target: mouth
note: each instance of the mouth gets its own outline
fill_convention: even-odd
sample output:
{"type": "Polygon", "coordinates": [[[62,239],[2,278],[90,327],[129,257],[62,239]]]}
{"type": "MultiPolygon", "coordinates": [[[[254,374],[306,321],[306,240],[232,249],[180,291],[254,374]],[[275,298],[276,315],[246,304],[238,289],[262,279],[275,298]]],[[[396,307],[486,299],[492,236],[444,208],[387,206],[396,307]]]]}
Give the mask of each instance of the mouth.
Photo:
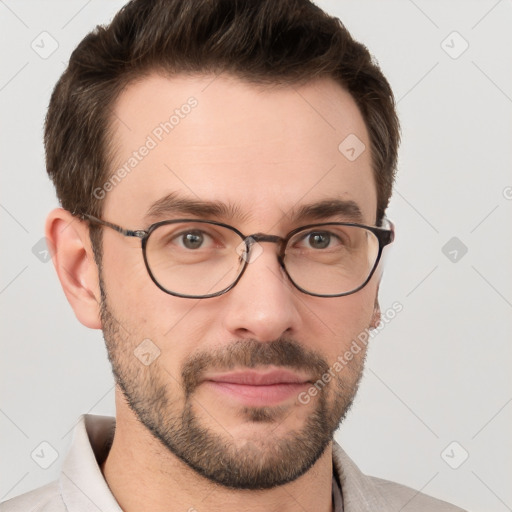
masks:
{"type": "Polygon", "coordinates": [[[235,400],[246,406],[259,407],[277,405],[287,400],[296,399],[299,393],[311,385],[312,381],[310,376],[282,369],[276,369],[264,372],[251,370],[236,371],[228,373],[208,375],[201,383],[214,392],[235,400]]]}

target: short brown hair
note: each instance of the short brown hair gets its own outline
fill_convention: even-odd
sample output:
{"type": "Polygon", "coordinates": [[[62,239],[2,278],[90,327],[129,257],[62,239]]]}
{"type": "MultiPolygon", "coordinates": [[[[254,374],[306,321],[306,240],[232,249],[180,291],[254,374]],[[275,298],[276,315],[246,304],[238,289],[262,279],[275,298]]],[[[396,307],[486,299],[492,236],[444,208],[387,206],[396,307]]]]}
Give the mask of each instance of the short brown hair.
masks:
{"type": "MultiPolygon", "coordinates": [[[[67,68],[56,85],[51,98],[45,124],[45,142],[47,170],[56,188],[58,198],[64,208],[74,213],[87,213],[101,217],[102,204],[93,191],[107,179],[111,162],[111,152],[108,145],[113,105],[120,93],[131,81],[153,71],[162,72],[167,76],[177,73],[214,73],[227,72],[249,82],[261,84],[298,84],[322,77],[331,77],[351,94],[360,110],[369,132],[373,167],[377,190],[377,223],[381,220],[388,205],[394,179],[400,134],[393,93],[386,79],[365,46],[354,40],[339,19],[330,16],[308,0],[132,0],[120,10],[108,26],[98,26],[83,39],[72,54],[67,68]]],[[[91,230],[91,238],[96,249],[101,240],[91,230]]]]}

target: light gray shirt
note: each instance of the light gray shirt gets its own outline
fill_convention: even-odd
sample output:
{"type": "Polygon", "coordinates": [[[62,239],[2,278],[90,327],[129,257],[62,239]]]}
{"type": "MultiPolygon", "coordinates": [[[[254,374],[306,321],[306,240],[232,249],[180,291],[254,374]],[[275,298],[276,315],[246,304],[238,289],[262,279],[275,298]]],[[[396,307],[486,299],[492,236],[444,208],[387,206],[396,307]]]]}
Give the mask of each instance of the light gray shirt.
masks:
{"type": "MultiPolygon", "coordinates": [[[[110,448],[115,428],[115,418],[92,415],[83,415],[76,426],[71,447],[63,463],[59,479],[51,483],[0,504],[0,512],[123,512],[104,479],[100,466],[107,456],[110,448]]],[[[447,503],[430,497],[402,485],[364,475],[335,441],[333,447],[333,483],[332,492],[334,512],[464,512],[463,510],[447,503]]]]}

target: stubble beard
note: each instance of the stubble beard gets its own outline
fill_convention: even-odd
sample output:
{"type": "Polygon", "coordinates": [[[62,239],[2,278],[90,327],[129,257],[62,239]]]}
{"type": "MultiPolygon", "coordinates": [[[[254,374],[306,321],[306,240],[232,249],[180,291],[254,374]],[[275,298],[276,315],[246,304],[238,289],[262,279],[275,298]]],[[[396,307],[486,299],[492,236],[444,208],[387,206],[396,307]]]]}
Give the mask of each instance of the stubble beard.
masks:
{"type": "MultiPolygon", "coordinates": [[[[170,391],[169,384],[176,382],[158,360],[145,367],[132,353],[138,343],[128,335],[123,337],[119,324],[107,304],[107,298],[100,279],[102,297],[101,314],[104,338],[115,379],[129,406],[139,420],[168,450],[196,472],[211,481],[231,489],[269,489],[295,480],[309,470],[322,455],[332,439],[335,431],[350,409],[358,387],[364,364],[364,355],[349,368],[344,368],[346,379],[337,376],[322,387],[309,405],[313,409],[301,428],[281,434],[274,433],[289,412],[285,412],[279,407],[244,407],[239,412],[245,421],[269,424],[271,434],[258,435],[239,443],[220,426],[217,433],[203,424],[198,412],[203,411],[203,405],[197,402],[195,392],[205,370],[215,368],[228,369],[243,367],[253,368],[271,364],[305,371],[320,378],[330,369],[328,363],[316,352],[306,349],[294,340],[283,339],[262,343],[252,339],[237,341],[214,353],[206,352],[187,359],[182,366],[180,386],[170,391]],[[180,395],[174,399],[172,393],[180,395]]],[[[292,407],[306,407],[298,402],[292,407]]]]}

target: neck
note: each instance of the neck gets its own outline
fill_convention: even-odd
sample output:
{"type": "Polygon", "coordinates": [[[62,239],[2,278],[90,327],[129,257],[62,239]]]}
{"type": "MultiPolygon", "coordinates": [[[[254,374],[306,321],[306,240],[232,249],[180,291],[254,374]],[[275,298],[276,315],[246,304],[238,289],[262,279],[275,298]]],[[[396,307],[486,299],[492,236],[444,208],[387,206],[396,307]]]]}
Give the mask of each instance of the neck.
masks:
{"type": "Polygon", "coordinates": [[[127,406],[118,404],[116,427],[113,443],[107,458],[101,465],[102,472],[114,496],[124,512],[138,512],[142,510],[150,510],[156,512],[238,512],[242,510],[253,512],[275,510],[282,512],[295,512],[299,509],[323,512],[332,512],[332,444],[329,445],[320,458],[306,473],[294,481],[271,489],[261,490],[235,490],[223,487],[203,477],[190,468],[173,454],[142,425],[127,406]]]}

